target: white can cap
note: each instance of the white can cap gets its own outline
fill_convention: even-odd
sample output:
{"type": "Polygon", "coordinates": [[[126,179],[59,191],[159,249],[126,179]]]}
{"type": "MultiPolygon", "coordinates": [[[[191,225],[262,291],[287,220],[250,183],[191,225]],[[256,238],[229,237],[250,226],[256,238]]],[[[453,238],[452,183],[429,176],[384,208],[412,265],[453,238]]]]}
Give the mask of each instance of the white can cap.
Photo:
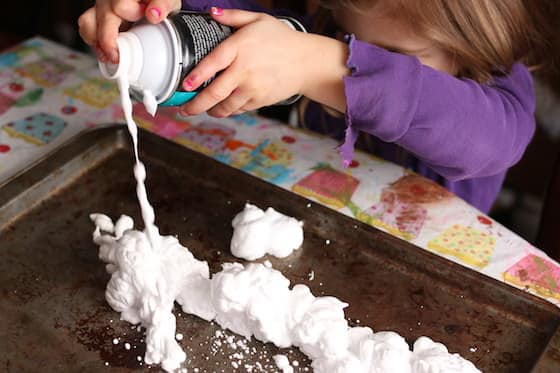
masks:
{"type": "Polygon", "coordinates": [[[108,79],[117,79],[124,74],[128,75],[129,82],[133,83],[137,83],[143,66],[143,58],[144,50],[140,41],[134,33],[130,32],[124,32],[119,34],[117,40],[117,44],[119,52],[119,64],[114,64],[110,62],[105,63],[99,62],[99,68],[103,76],[108,79]]]}
{"type": "Polygon", "coordinates": [[[120,33],[117,39],[117,44],[119,51],[119,63],[117,64],[99,62],[99,67],[102,75],[108,79],[116,79],[123,74],[127,74],[130,85],[133,90],[140,92],[147,90],[153,94],[159,103],[168,98],[175,90],[179,78],[182,60],[179,49],[178,37],[169,22],[165,21],[157,25],[141,23],[126,32],[120,33]]]}

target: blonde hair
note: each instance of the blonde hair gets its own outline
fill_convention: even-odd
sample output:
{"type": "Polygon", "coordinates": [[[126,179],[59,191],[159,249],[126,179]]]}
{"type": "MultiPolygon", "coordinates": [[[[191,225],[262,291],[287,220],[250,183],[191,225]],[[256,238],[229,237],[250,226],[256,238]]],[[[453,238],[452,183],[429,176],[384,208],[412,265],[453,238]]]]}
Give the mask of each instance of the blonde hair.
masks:
{"type": "MultiPolygon", "coordinates": [[[[458,76],[473,79],[482,83],[487,82],[493,74],[500,73],[506,74],[516,62],[534,63],[531,57],[542,40],[535,24],[543,25],[542,18],[538,13],[539,9],[536,0],[529,0],[529,5],[521,0],[386,0],[390,13],[405,18],[425,37],[437,47],[453,56],[460,68],[458,76]]],[[[320,4],[324,9],[335,10],[345,6],[360,10],[373,6],[378,0],[320,0],[320,4]]]]}
{"type": "MultiPolygon", "coordinates": [[[[400,17],[406,17],[418,31],[440,49],[452,55],[459,68],[458,77],[472,79],[480,83],[488,83],[494,74],[507,74],[516,62],[523,62],[535,68],[547,65],[550,52],[546,45],[549,35],[553,35],[551,22],[557,18],[545,16],[560,13],[559,0],[387,0],[390,14],[400,17]]],[[[379,0],[319,0],[319,10],[314,27],[316,32],[323,32],[332,21],[331,12],[342,7],[350,7],[358,11],[365,11],[379,0]]],[[[375,143],[370,136],[361,132],[356,147],[371,152],[375,152],[375,143]]],[[[305,113],[310,101],[304,98],[298,107],[300,126],[306,128],[305,113]]],[[[405,166],[409,153],[401,148],[397,153],[397,162],[405,166]]],[[[322,107],[330,116],[340,117],[344,115],[326,107],[322,107]]]]}

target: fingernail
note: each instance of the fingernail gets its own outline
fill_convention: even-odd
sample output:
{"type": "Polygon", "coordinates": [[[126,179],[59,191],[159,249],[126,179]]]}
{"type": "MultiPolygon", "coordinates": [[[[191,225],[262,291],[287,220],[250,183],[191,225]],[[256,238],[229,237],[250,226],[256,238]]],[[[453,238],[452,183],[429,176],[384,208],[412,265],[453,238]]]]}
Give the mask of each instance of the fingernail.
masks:
{"type": "Polygon", "coordinates": [[[179,112],[182,116],[190,116],[190,115],[186,110],[182,109],[180,109],[179,112]]]}
{"type": "Polygon", "coordinates": [[[98,60],[103,63],[106,63],[108,60],[105,54],[100,48],[96,48],[96,55],[98,60]]]}
{"type": "Polygon", "coordinates": [[[161,12],[159,8],[155,8],[155,7],[150,9],[150,13],[153,14],[151,15],[158,19],[161,17],[161,12]]]}
{"type": "Polygon", "coordinates": [[[183,83],[183,88],[187,91],[192,91],[193,89],[193,79],[191,78],[187,78],[183,83]]]}
{"type": "Polygon", "coordinates": [[[212,15],[219,16],[223,15],[223,9],[218,7],[211,7],[210,11],[212,15]]]}
{"type": "Polygon", "coordinates": [[[117,64],[119,60],[119,54],[117,50],[113,50],[110,54],[111,57],[110,58],[112,63],[117,64]]]}

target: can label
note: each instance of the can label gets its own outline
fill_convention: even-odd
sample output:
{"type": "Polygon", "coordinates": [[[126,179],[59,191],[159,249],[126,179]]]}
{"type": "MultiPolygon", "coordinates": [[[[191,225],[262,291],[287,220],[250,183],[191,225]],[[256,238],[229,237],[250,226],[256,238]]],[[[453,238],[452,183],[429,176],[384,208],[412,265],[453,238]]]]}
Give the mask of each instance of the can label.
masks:
{"type": "MultiPolygon", "coordinates": [[[[181,79],[181,82],[189,72],[206,56],[219,44],[233,33],[233,28],[221,24],[212,19],[210,15],[205,13],[187,12],[182,11],[171,16],[170,19],[174,26],[178,34],[181,44],[183,56],[181,79]]],[[[205,87],[213,80],[211,79],[204,83],[201,88],[205,87]]],[[[179,86],[178,90],[183,90],[179,86]]]]}
{"type": "MultiPolygon", "coordinates": [[[[169,19],[177,35],[180,45],[182,63],[179,81],[173,84],[177,84],[175,93],[162,104],[162,106],[174,106],[183,104],[194,97],[198,91],[208,86],[215,78],[215,76],[203,83],[195,92],[186,92],[183,88],[181,84],[190,71],[210,53],[219,44],[233,34],[234,29],[215,21],[209,14],[196,12],[180,11],[171,15],[169,19]]],[[[295,30],[305,32],[305,28],[297,20],[287,17],[277,17],[295,30]]],[[[293,102],[295,97],[281,103],[286,104],[293,102]]]]}

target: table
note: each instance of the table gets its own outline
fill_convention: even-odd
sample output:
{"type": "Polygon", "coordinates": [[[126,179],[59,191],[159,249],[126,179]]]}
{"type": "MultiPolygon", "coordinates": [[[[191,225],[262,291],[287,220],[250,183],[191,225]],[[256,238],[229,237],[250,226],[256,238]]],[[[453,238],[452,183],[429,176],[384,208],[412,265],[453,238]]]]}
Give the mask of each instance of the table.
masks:
{"type": "MultiPolygon", "coordinates": [[[[543,252],[440,186],[401,167],[359,151],[348,169],[343,169],[336,149],[337,141],[252,114],[247,114],[219,120],[208,116],[182,117],[175,108],[161,108],[156,118],[151,118],[140,104],[135,104],[135,118],[139,126],[170,140],[205,154],[224,163],[320,203],[483,274],[530,292],[560,306],[560,266],[543,252]]],[[[38,160],[83,131],[123,121],[116,85],[101,78],[94,58],[38,37],[26,41],[0,55],[0,184],[29,167],[38,160]]]]}

